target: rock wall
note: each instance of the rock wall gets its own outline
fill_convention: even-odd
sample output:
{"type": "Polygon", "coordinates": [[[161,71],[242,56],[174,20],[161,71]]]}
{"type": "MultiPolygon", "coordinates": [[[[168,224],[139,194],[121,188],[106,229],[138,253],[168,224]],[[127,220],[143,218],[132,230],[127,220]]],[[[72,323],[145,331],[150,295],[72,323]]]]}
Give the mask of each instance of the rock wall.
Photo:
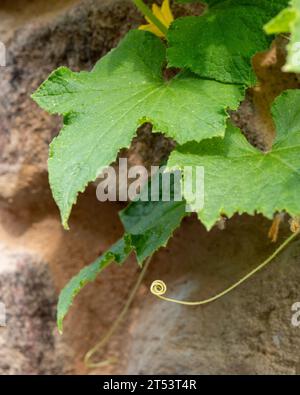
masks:
{"type": "Polygon", "coordinates": [[[0,328],[0,370],[2,374],[54,374],[67,373],[67,350],[63,350],[63,345],[58,335],[53,334],[53,325],[55,314],[57,298],[48,264],[39,260],[39,258],[26,252],[20,252],[11,251],[1,248],[0,283],[0,301],[6,305],[6,327],[0,328]]]}
{"type": "MultiPolygon", "coordinates": [[[[93,260],[123,233],[117,214],[122,205],[117,203],[99,204],[92,184],[82,196],[72,214],[69,233],[62,230],[57,209],[52,199],[47,180],[47,164],[48,144],[59,130],[61,119],[48,116],[31,101],[30,95],[54,68],[64,64],[75,70],[90,69],[96,60],[117,44],[125,32],[143,22],[129,0],[70,0],[47,2],[39,0],[20,1],[0,1],[0,38],[7,46],[7,66],[0,69],[0,298],[7,305],[7,326],[0,329],[0,374],[24,373],[29,374],[84,373],[83,357],[117,317],[137,277],[139,270],[133,256],[122,268],[112,266],[80,294],[67,318],[63,337],[58,335],[55,324],[55,309],[58,292],[79,269],[93,260]]],[[[216,228],[208,234],[194,217],[185,220],[166,249],[156,254],[144,282],[126,319],[105,350],[98,356],[100,360],[114,355],[118,362],[92,371],[96,373],[285,373],[294,374],[299,371],[300,329],[291,326],[291,306],[300,299],[299,242],[295,242],[270,267],[233,293],[213,304],[202,308],[183,307],[162,302],[148,293],[151,280],[161,278],[167,282],[172,297],[191,300],[214,294],[244,274],[266,257],[276,247],[267,240],[269,222],[259,217],[251,218],[244,216],[229,221],[224,232],[216,228]]],[[[298,77],[280,72],[284,59],[284,43],[279,41],[268,54],[256,56],[255,65],[261,84],[249,92],[239,111],[231,116],[254,144],[263,149],[271,144],[274,132],[269,112],[270,103],[283,89],[299,87],[298,77]]],[[[140,130],[130,150],[122,153],[129,158],[130,163],[157,163],[167,155],[173,143],[158,135],[151,135],[149,125],[140,130]]],[[[182,15],[190,12],[190,8],[176,5],[175,14],[182,15]]],[[[279,240],[288,233],[285,226],[279,240]]],[[[202,12],[199,4],[192,12],[202,12]]]]}
{"type": "MultiPolygon", "coordinates": [[[[129,357],[128,373],[133,374],[291,374],[300,373],[300,329],[291,325],[292,312],[291,307],[299,298],[300,271],[299,267],[300,241],[293,244],[265,270],[239,288],[214,303],[201,307],[187,307],[149,298],[143,301],[143,311],[132,332],[133,339],[129,357]]],[[[168,296],[181,300],[195,301],[210,297],[225,289],[266,259],[274,248],[266,239],[269,223],[261,218],[237,217],[229,222],[225,231],[214,229],[209,235],[195,220],[187,220],[171,242],[167,250],[160,253],[155,262],[147,280],[161,279],[166,282],[168,289],[168,296]]]]}

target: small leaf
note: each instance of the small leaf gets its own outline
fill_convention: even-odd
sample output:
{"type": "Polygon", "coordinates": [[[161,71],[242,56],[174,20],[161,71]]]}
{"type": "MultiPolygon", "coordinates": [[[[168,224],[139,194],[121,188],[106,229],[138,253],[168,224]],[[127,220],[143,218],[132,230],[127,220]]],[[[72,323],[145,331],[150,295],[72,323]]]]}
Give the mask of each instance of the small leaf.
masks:
{"type": "Polygon", "coordinates": [[[73,277],[60,293],[57,309],[57,323],[59,331],[62,333],[63,329],[63,321],[71,306],[75,297],[86,284],[95,280],[98,274],[104,270],[108,265],[114,261],[119,264],[123,263],[131,251],[132,249],[129,236],[125,236],[115,244],[106,252],[102,256],[98,258],[91,264],[82,269],[77,275],[73,277]]]}
{"type": "Polygon", "coordinates": [[[284,10],[267,24],[265,26],[265,30],[268,34],[291,33],[291,38],[287,47],[288,53],[287,57],[287,61],[283,69],[283,70],[287,72],[291,72],[300,73],[300,0],[292,0],[289,7],[284,10]]]}
{"type": "Polygon", "coordinates": [[[170,195],[170,201],[162,201],[162,178],[158,179],[161,173],[157,173],[152,180],[154,184],[156,179],[160,184],[160,194],[159,201],[150,201],[151,185],[151,181],[148,186],[148,191],[149,201],[143,201],[140,200],[133,202],[126,208],[120,212],[120,217],[126,231],[131,237],[131,241],[136,253],[137,258],[140,265],[149,256],[150,256],[161,247],[166,245],[169,239],[172,235],[175,229],[179,227],[183,217],[187,214],[185,210],[186,204],[184,200],[178,201],[174,201],[174,184],[171,182],[170,195]]]}
{"type": "MultiPolygon", "coordinates": [[[[108,265],[114,261],[121,265],[126,259],[130,252],[134,249],[140,266],[146,258],[150,256],[161,247],[166,245],[174,230],[179,226],[182,219],[186,214],[184,200],[178,201],[174,201],[174,184],[171,182],[170,195],[170,201],[166,202],[162,200],[162,192],[161,173],[158,172],[153,178],[152,181],[158,180],[160,188],[159,201],[142,201],[140,200],[132,202],[127,208],[120,212],[120,217],[125,228],[125,236],[115,244],[93,263],[85,267],[74,277],[70,281],[60,293],[57,310],[57,323],[59,331],[62,332],[63,328],[63,321],[71,306],[75,297],[86,284],[95,280],[98,274],[100,274],[108,265]]],[[[151,195],[151,181],[150,180],[148,187],[142,192],[151,195]]]]}
{"type": "Polygon", "coordinates": [[[280,13],[268,23],[265,25],[264,30],[265,30],[267,34],[272,34],[287,33],[291,31],[291,24],[292,24],[296,21],[297,17],[297,13],[295,9],[291,8],[287,8],[283,10],[280,13]]]}

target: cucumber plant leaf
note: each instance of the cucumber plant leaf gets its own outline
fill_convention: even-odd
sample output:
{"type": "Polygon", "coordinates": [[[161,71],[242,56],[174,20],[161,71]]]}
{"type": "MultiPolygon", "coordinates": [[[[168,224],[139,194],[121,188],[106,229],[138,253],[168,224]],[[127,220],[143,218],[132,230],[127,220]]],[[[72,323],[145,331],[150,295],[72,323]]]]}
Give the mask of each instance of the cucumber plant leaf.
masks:
{"type": "Polygon", "coordinates": [[[172,175],[166,172],[158,172],[153,177],[145,193],[148,197],[147,201],[139,200],[133,202],[120,213],[120,217],[125,229],[126,233],[130,234],[132,243],[135,250],[138,261],[141,265],[145,258],[151,255],[157,250],[166,245],[169,239],[172,235],[175,229],[179,227],[183,217],[187,214],[185,209],[186,203],[183,199],[176,201],[174,192],[175,190],[172,175]],[[160,189],[157,197],[157,201],[151,199],[151,184],[155,184],[156,180],[159,185],[160,189]],[[170,185],[170,197],[169,201],[163,201],[163,185],[170,185]],[[172,183],[163,183],[164,176],[167,181],[169,175],[172,183]]]}
{"type": "Polygon", "coordinates": [[[51,113],[58,113],[64,115],[64,125],[59,136],[51,142],[48,166],[50,183],[54,198],[60,209],[63,226],[67,229],[69,215],[79,192],[83,192],[88,182],[95,180],[103,168],[111,164],[121,148],[129,147],[138,127],[146,122],[151,122],[155,131],[159,131],[174,139],[181,144],[191,140],[200,141],[204,138],[224,135],[226,127],[227,109],[236,109],[243,96],[243,88],[201,79],[193,74],[185,72],[181,73],[171,80],[165,81],[162,74],[162,69],[165,63],[165,47],[161,40],[148,32],[133,30],[121,42],[118,47],[100,60],[91,72],[75,73],[64,67],[53,72],[50,76],[33,95],[33,99],[44,109],[51,113]]]}
{"type": "Polygon", "coordinates": [[[250,145],[238,129],[229,124],[224,139],[216,138],[196,144],[188,143],[177,148],[171,155],[167,166],[203,166],[205,174],[205,187],[204,208],[198,213],[198,217],[209,230],[221,216],[225,215],[230,218],[234,213],[246,213],[253,215],[258,212],[271,219],[274,213],[284,211],[293,216],[298,216],[300,212],[300,114],[300,90],[291,90],[283,93],[275,102],[272,109],[277,135],[272,148],[269,152],[262,152],[250,145]]]}
{"type": "MultiPolygon", "coordinates": [[[[167,242],[172,235],[174,231],[180,224],[182,219],[185,215],[185,200],[174,201],[174,183],[170,183],[170,201],[162,201],[162,189],[161,189],[156,201],[146,201],[138,200],[130,203],[128,207],[120,212],[120,217],[125,229],[124,236],[101,256],[92,263],[81,270],[77,275],[73,277],[60,293],[57,310],[57,323],[59,331],[62,332],[63,328],[63,321],[71,306],[75,297],[86,284],[95,280],[98,275],[110,264],[115,261],[118,264],[122,264],[131,252],[135,251],[139,264],[142,265],[143,261],[154,253],[161,247],[166,246],[167,242]]],[[[144,194],[151,195],[151,181],[158,179],[160,188],[162,187],[161,178],[161,172],[158,172],[150,182],[147,190],[142,191],[144,194]]]]}
{"type": "Polygon", "coordinates": [[[287,57],[287,61],[284,67],[284,71],[291,72],[300,73],[300,0],[292,0],[289,7],[283,10],[273,19],[265,26],[265,30],[268,34],[291,33],[291,37],[288,45],[287,46],[288,53],[287,57]]]}
{"type": "Polygon", "coordinates": [[[132,249],[130,238],[129,236],[124,236],[107,251],[102,256],[98,258],[91,264],[85,267],[75,276],[71,279],[61,292],[59,297],[57,309],[57,325],[60,332],[62,333],[63,329],[63,321],[71,306],[75,297],[85,285],[95,280],[98,274],[100,274],[108,265],[114,261],[120,264],[124,262],[132,249]]]}
{"type": "Polygon", "coordinates": [[[209,6],[207,11],[203,15],[179,18],[173,22],[169,29],[167,37],[169,45],[167,53],[169,67],[188,68],[202,77],[224,82],[250,86],[255,84],[256,78],[251,62],[253,55],[258,52],[266,50],[269,46],[270,40],[263,30],[264,24],[287,4],[287,0],[272,1],[268,0],[230,0],[216,1],[206,1],[209,6]]]}

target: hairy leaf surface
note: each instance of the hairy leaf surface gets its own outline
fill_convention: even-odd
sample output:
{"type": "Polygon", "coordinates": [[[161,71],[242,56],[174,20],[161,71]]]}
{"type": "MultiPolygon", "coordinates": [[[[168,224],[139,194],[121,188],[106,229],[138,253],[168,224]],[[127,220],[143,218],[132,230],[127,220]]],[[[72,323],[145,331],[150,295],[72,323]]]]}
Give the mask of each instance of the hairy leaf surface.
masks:
{"type": "Polygon", "coordinates": [[[250,86],[256,83],[256,78],[252,67],[251,60],[254,54],[267,49],[271,41],[263,31],[264,24],[281,9],[287,5],[288,0],[221,0],[206,1],[209,6],[207,11],[203,15],[179,18],[171,26],[168,33],[169,48],[167,54],[169,66],[176,67],[188,68],[202,77],[208,78],[228,83],[235,83],[250,86]]]}

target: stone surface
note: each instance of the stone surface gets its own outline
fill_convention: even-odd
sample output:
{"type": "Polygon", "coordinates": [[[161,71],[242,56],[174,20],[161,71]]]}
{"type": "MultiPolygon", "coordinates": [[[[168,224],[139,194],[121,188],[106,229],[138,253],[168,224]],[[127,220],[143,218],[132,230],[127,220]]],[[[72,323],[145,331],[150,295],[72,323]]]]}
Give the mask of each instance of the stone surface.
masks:
{"type": "Polygon", "coordinates": [[[6,326],[0,328],[0,374],[52,374],[67,373],[66,353],[62,346],[55,325],[55,315],[57,299],[48,265],[27,252],[12,252],[0,247],[0,301],[6,306],[6,326]]]}
{"type": "MultiPolygon", "coordinates": [[[[128,374],[293,374],[300,373],[300,328],[292,326],[292,305],[300,300],[300,243],[298,239],[265,269],[234,291],[221,299],[205,306],[192,307],[182,306],[157,299],[153,296],[144,300],[142,310],[135,324],[131,329],[132,344],[130,348],[128,374]]],[[[249,272],[266,258],[277,247],[266,240],[269,222],[259,217],[252,218],[246,217],[236,218],[229,222],[225,231],[215,229],[208,235],[195,219],[186,220],[169,245],[168,249],[161,252],[154,261],[147,279],[148,286],[153,280],[160,279],[165,281],[169,289],[166,295],[179,300],[195,301],[208,298],[222,291],[249,272]]],[[[282,232],[281,243],[286,236],[282,232]]]]}
{"type": "MultiPolygon", "coordinates": [[[[65,285],[81,268],[90,263],[114,243],[122,234],[122,227],[118,218],[118,210],[123,207],[119,204],[99,204],[96,199],[94,189],[90,188],[80,198],[75,208],[70,224],[70,231],[63,231],[57,210],[52,201],[43,200],[39,205],[34,204],[15,210],[8,208],[0,209],[0,240],[11,251],[30,251],[47,263],[49,272],[53,281],[52,291],[56,296],[50,325],[56,333],[55,307],[58,293],[65,285]]],[[[94,283],[87,286],[76,299],[73,307],[65,320],[64,333],[59,338],[63,346],[63,356],[67,361],[65,368],[71,373],[80,374],[88,372],[83,363],[84,355],[106,332],[117,317],[135,281],[139,270],[135,260],[131,257],[123,268],[113,265],[104,271],[94,283]]],[[[129,342],[127,325],[131,317],[130,313],[108,346],[96,356],[97,360],[102,360],[111,355],[118,359],[118,365],[104,366],[99,373],[111,373],[122,372],[126,363],[126,355],[129,342]]],[[[8,359],[10,352],[9,347],[6,351],[8,359]]],[[[31,303],[31,299],[27,299],[27,303],[31,303]]],[[[4,373],[0,368],[0,374],[4,373]]]]}

